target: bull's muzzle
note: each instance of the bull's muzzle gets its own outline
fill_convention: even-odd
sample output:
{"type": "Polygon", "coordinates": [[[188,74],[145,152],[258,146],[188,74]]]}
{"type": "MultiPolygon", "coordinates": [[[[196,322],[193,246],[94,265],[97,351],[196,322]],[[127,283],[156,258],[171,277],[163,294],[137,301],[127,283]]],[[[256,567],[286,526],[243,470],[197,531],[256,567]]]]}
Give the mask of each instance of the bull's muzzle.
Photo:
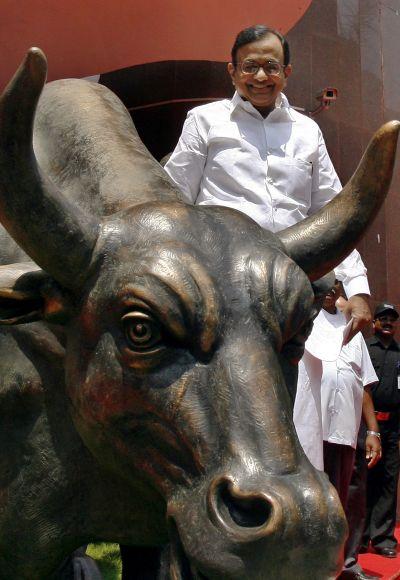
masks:
{"type": "Polygon", "coordinates": [[[305,459],[298,472],[277,476],[259,473],[243,478],[243,474],[233,469],[214,476],[208,483],[204,482],[196,491],[176,498],[169,505],[169,520],[174,529],[172,540],[171,577],[184,579],[198,578],[236,580],[265,580],[269,579],[326,580],[335,578],[341,566],[342,548],[346,531],[345,518],[337,495],[324,473],[316,472],[305,459]]]}

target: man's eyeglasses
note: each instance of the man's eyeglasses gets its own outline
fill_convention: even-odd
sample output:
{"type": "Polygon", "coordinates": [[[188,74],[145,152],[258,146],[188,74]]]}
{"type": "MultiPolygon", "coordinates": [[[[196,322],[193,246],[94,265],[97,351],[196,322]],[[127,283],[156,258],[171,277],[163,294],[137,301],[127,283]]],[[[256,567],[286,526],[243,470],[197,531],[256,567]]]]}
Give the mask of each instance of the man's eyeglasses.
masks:
{"type": "Polygon", "coordinates": [[[286,67],[277,62],[273,61],[268,61],[263,64],[260,64],[254,61],[247,60],[236,64],[238,64],[242,73],[250,75],[256,75],[261,67],[267,76],[279,76],[286,67]]]}

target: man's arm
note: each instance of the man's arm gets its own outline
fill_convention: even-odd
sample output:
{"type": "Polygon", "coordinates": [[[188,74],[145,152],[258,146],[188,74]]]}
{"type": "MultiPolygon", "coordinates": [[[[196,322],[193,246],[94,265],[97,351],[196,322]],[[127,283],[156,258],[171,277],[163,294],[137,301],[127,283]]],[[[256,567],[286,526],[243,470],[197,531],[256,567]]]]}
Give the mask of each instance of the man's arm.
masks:
{"type": "MultiPolygon", "coordinates": [[[[346,340],[348,342],[359,332],[371,324],[372,317],[369,305],[369,297],[370,293],[368,281],[366,274],[367,270],[357,250],[353,250],[345,260],[335,268],[335,277],[342,282],[348,300],[346,304],[342,303],[339,307],[349,319],[353,319],[352,328],[346,340]]],[[[315,213],[341,191],[342,187],[329,156],[321,131],[318,132],[318,158],[315,163],[313,170],[312,201],[309,214],[315,213]]]]}
{"type": "Polygon", "coordinates": [[[379,435],[379,426],[375,415],[373,401],[372,399],[370,385],[368,385],[364,388],[363,399],[362,414],[367,427],[367,435],[365,444],[366,450],[366,459],[369,460],[368,464],[368,468],[373,468],[381,458],[382,452],[381,447],[381,443],[379,435]]]}
{"type": "Polygon", "coordinates": [[[318,148],[316,157],[313,161],[311,203],[309,211],[309,215],[313,214],[323,207],[337,195],[341,191],[342,186],[327,151],[326,146],[321,130],[318,130],[318,148]]]}
{"type": "Polygon", "coordinates": [[[200,134],[194,114],[189,112],[184,124],[180,138],[176,147],[164,168],[182,193],[185,201],[190,204],[194,204],[198,195],[204,168],[207,156],[207,146],[205,140],[200,134]]]}

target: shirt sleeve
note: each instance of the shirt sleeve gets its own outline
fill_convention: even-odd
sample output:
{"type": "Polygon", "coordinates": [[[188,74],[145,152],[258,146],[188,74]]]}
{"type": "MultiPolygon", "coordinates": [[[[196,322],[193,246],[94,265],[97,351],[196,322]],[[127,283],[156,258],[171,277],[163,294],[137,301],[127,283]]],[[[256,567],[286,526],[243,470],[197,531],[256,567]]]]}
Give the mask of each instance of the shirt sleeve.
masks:
{"type": "Polygon", "coordinates": [[[342,187],[327,151],[324,139],[320,130],[318,130],[318,154],[313,166],[312,183],[311,204],[309,214],[314,214],[340,192],[342,187]]]}
{"type": "MultiPolygon", "coordinates": [[[[329,156],[321,131],[319,129],[318,134],[318,159],[313,169],[312,194],[312,201],[309,213],[312,214],[320,209],[341,191],[342,187],[329,156]]],[[[342,282],[345,291],[348,299],[356,294],[365,294],[370,295],[370,292],[367,275],[367,270],[358,251],[354,249],[345,260],[334,269],[336,278],[342,282]]]]}
{"type": "Polygon", "coordinates": [[[367,275],[367,270],[358,251],[354,249],[334,270],[336,278],[342,282],[347,298],[350,298],[357,294],[365,294],[370,295],[370,292],[367,275]]]}
{"type": "Polygon", "coordinates": [[[189,112],[185,121],[180,138],[176,147],[164,168],[171,178],[181,191],[184,199],[187,203],[194,204],[199,193],[204,168],[207,157],[207,146],[206,139],[200,134],[194,113],[189,112]]]}

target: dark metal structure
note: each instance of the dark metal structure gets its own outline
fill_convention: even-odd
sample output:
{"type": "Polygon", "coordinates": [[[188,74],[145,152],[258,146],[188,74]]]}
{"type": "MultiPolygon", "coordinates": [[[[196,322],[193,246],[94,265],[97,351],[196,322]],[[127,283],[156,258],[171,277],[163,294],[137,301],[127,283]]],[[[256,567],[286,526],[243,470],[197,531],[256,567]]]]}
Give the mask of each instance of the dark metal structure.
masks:
{"type": "Polygon", "coordinates": [[[86,542],[103,540],[138,546],[162,546],[159,578],[289,579],[334,578],[346,527],[338,499],[326,477],[308,463],[296,438],[291,418],[297,364],[315,311],[312,281],[324,275],[353,248],[380,207],[390,183],[399,124],[392,121],[377,132],[353,178],[338,197],[314,216],[276,236],[262,229],[246,216],[227,208],[186,206],[161,168],[144,148],[122,103],[103,86],[78,80],[56,81],[45,87],[46,61],[40,49],[32,49],[0,101],[0,220],[27,257],[2,233],[5,250],[0,275],[0,318],[3,325],[0,335],[0,578],[50,578],[64,557],[86,542]]]}

